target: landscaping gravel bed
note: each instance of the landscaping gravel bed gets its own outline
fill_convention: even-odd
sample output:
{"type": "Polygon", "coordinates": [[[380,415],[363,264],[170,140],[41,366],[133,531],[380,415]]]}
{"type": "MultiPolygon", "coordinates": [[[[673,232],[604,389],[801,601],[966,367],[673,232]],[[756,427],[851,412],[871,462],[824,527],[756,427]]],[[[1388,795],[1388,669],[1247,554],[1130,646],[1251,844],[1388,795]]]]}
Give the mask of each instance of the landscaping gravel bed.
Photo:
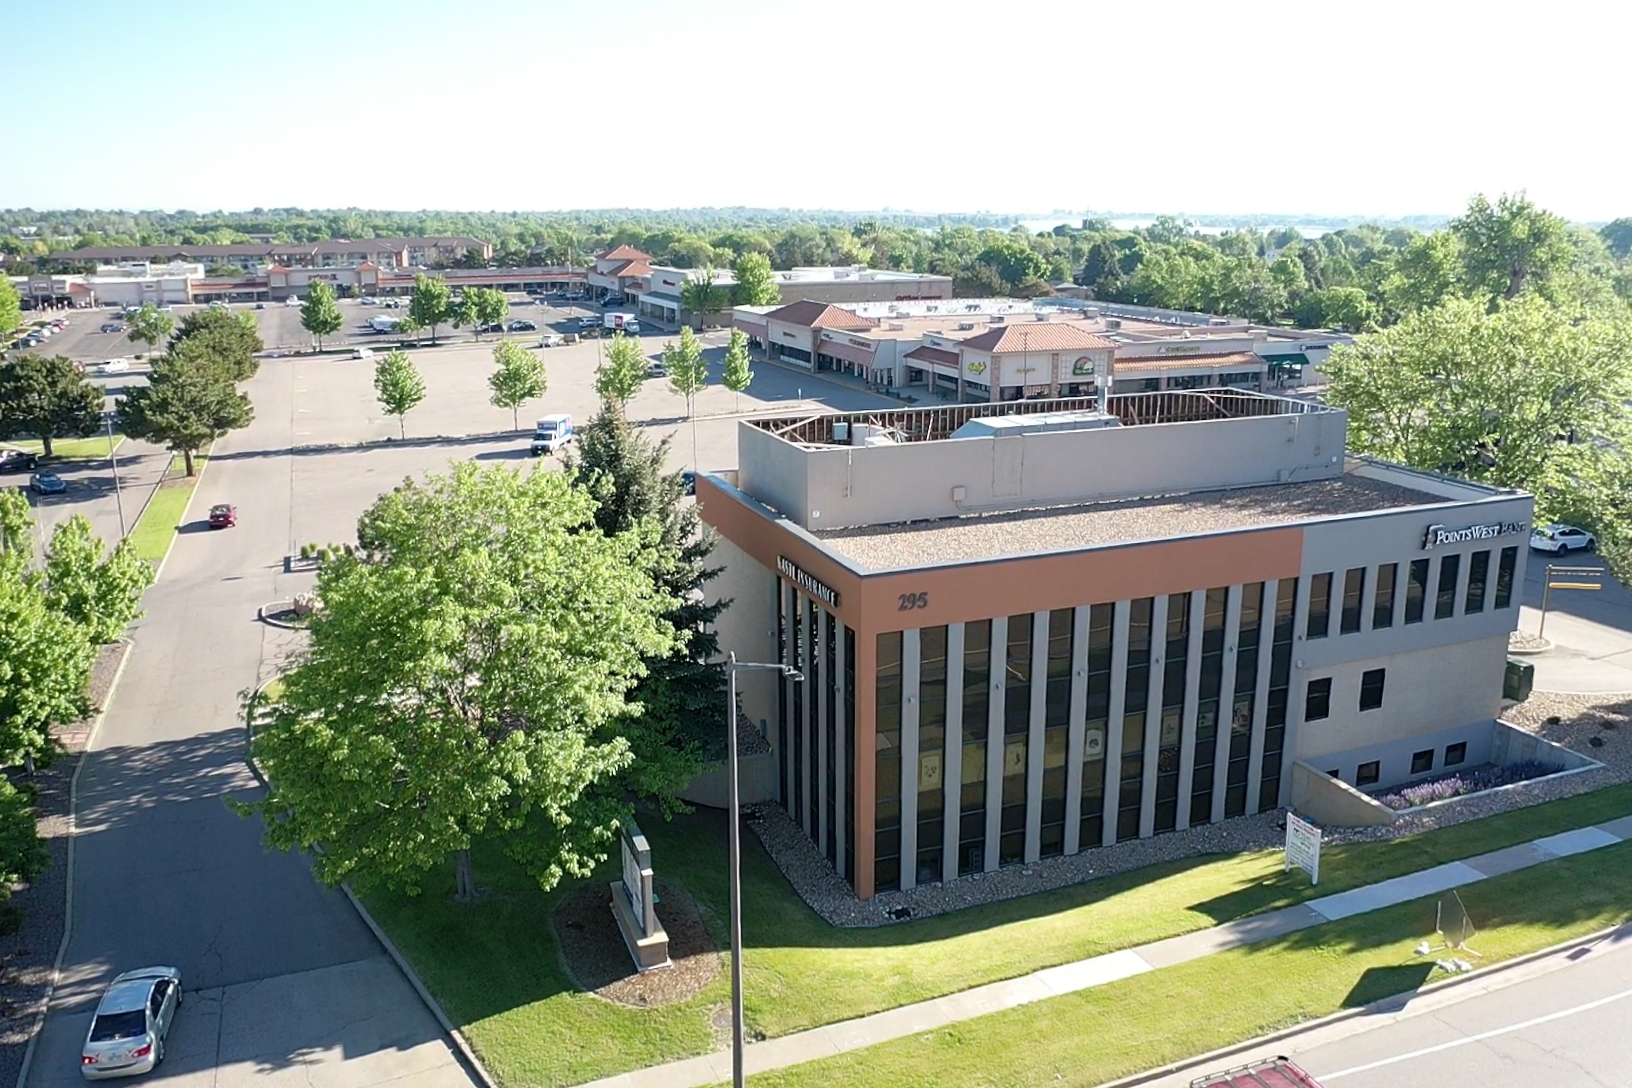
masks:
{"type": "MultiPolygon", "coordinates": [[[[1280,848],[1284,840],[1283,815],[1279,810],[1023,865],[859,900],[781,807],[766,803],[748,823],[797,892],[825,921],[840,927],[869,927],[934,915],[1062,887],[1158,863],[1207,854],[1280,848]]],[[[1327,830],[1326,843],[1377,841],[1451,825],[1632,780],[1632,695],[1568,695],[1540,693],[1503,713],[1503,720],[1605,764],[1602,768],[1522,783],[1510,788],[1457,798],[1418,813],[1403,814],[1393,826],[1327,830]]]]}
{"type": "MultiPolygon", "coordinates": [[[[63,937],[66,900],[71,777],[87,745],[96,717],[55,731],[65,753],[30,777],[19,775],[18,780],[35,786],[39,833],[46,844],[51,864],[35,881],[15,891],[10,901],[23,912],[19,930],[0,937],[0,1084],[14,1084],[49,987],[57,951],[63,937]]],[[[130,645],[127,641],[104,646],[92,671],[90,696],[92,707],[103,707],[130,645]]]]}

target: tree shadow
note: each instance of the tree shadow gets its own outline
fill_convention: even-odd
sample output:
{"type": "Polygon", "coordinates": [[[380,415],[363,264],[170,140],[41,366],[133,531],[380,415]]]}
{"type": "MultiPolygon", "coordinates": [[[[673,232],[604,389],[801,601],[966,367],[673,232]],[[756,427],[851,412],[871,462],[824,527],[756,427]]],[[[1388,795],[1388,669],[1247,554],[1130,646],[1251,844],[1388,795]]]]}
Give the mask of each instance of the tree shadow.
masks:
{"type": "Polygon", "coordinates": [[[1370,967],[1363,971],[1343,999],[1342,1004],[1345,1008],[1361,1007],[1386,998],[1408,998],[1422,987],[1436,968],[1432,959],[1425,959],[1420,961],[1395,965],[1370,967]]]}

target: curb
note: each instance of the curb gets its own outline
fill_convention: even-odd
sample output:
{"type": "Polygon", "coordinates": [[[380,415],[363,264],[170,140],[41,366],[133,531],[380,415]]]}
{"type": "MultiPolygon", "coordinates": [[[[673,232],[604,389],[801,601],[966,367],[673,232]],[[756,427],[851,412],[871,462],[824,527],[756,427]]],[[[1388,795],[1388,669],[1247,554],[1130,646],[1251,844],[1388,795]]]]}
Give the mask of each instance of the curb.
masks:
{"type": "Polygon", "coordinates": [[[127,636],[118,640],[126,643],[128,648],[122,658],[109,687],[108,693],[87,737],[85,749],[81,752],[70,779],[65,886],[64,930],[54,961],[41,1007],[30,1030],[29,1038],[19,1067],[16,1088],[23,1088],[33,1060],[40,1034],[61,976],[63,962],[72,934],[75,846],[77,835],[77,790],[79,779],[129,660],[135,651],[135,643],[127,636]]]}
{"type": "Polygon", "coordinates": [[[1395,1012],[1407,1006],[1412,1000],[1477,980],[1482,980],[1506,971],[1596,943],[1619,932],[1632,933],[1632,921],[1591,933],[1399,994],[1379,999],[1366,1005],[1344,1010],[1154,1069],[1104,1083],[1098,1088],[1131,1088],[1162,1078],[1223,1064],[1227,1060],[1298,1035],[1357,1018],[1395,1012]]]}
{"type": "Polygon", "coordinates": [[[341,883],[340,888],[365,924],[374,935],[453,1043],[455,1050],[483,1088],[498,1088],[497,1084],[458,1029],[449,1018],[406,959],[375,920],[347,883],[341,883]]]}
{"type": "MultiPolygon", "coordinates": [[[[272,627],[290,630],[303,630],[307,629],[287,622],[270,618],[267,609],[275,605],[292,604],[292,601],[278,600],[258,607],[257,617],[260,621],[272,627]]],[[[255,694],[258,699],[261,689],[265,686],[264,684],[257,688],[255,694]]]]}
{"type": "MultiPolygon", "coordinates": [[[[366,908],[347,883],[343,882],[340,889],[365,925],[372,933],[449,1038],[458,1057],[483,1088],[500,1088],[462,1034],[450,1019],[407,960],[366,908]]],[[[252,774],[264,789],[268,787],[267,780],[254,760],[249,745],[253,738],[253,722],[255,705],[274,677],[256,686],[245,715],[246,739],[245,762],[252,774]]],[[[20,1078],[16,1088],[24,1088],[20,1078]]]]}

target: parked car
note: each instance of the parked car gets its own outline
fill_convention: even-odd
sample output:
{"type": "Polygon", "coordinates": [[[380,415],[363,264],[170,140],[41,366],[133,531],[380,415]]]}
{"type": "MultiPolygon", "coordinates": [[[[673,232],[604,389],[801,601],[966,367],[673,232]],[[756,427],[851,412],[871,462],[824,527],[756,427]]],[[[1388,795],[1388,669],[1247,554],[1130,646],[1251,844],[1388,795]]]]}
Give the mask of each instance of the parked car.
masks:
{"type": "Polygon", "coordinates": [[[496,322],[480,324],[476,327],[476,331],[480,333],[503,333],[505,330],[503,323],[496,322]]]}
{"type": "Polygon", "coordinates": [[[585,330],[595,328],[599,323],[595,317],[591,316],[582,316],[577,319],[577,325],[581,330],[585,330]]]}
{"type": "Polygon", "coordinates": [[[1530,547],[1535,550],[1561,555],[1573,551],[1594,551],[1596,547],[1596,540],[1593,534],[1577,527],[1555,523],[1533,530],[1530,540],[1530,547]]]}
{"type": "Polygon", "coordinates": [[[647,378],[665,378],[669,375],[665,364],[660,361],[654,361],[649,364],[646,371],[647,378]]]}
{"type": "Polygon", "coordinates": [[[299,306],[302,304],[302,300],[298,296],[290,295],[284,301],[285,306],[299,306]]]}
{"type": "Polygon", "coordinates": [[[236,507],[230,504],[216,504],[211,507],[208,516],[209,526],[213,529],[232,527],[237,524],[237,516],[236,507]]]}
{"type": "Polygon", "coordinates": [[[257,301],[254,305],[254,309],[259,310],[264,310],[266,307],[266,303],[257,301]]]}
{"type": "Polygon", "coordinates": [[[130,365],[128,360],[124,358],[112,358],[95,365],[95,371],[101,373],[122,373],[128,371],[130,365]]]}
{"type": "Polygon", "coordinates": [[[546,333],[542,336],[540,346],[543,348],[550,348],[560,346],[565,343],[565,339],[561,334],[555,333],[546,333]]]}
{"type": "Polygon", "coordinates": [[[81,1072],[86,1079],[100,1079],[141,1074],[155,1069],[163,1060],[166,1040],[182,1000],[180,971],[173,967],[157,966],[120,974],[109,984],[98,1004],[82,1049],[81,1072]]]}
{"type": "Polygon", "coordinates": [[[527,320],[512,320],[507,327],[508,331],[513,332],[526,332],[537,331],[538,326],[534,322],[527,320]]]}
{"type": "Polygon", "coordinates": [[[10,473],[32,471],[37,467],[38,456],[28,451],[8,448],[0,450],[0,473],[10,473]]]}
{"type": "Polygon", "coordinates": [[[352,354],[352,358],[358,360],[372,358],[375,353],[372,348],[364,347],[357,347],[352,354]]]}
{"type": "Polygon", "coordinates": [[[100,333],[121,333],[126,331],[126,326],[118,322],[105,322],[100,327],[100,333]]]}
{"type": "Polygon", "coordinates": [[[67,489],[67,484],[57,474],[50,472],[37,472],[31,477],[30,486],[37,494],[44,495],[63,494],[67,489]]]}
{"type": "Polygon", "coordinates": [[[378,305],[379,300],[371,296],[363,296],[358,300],[360,305],[367,306],[373,306],[378,305]]]}

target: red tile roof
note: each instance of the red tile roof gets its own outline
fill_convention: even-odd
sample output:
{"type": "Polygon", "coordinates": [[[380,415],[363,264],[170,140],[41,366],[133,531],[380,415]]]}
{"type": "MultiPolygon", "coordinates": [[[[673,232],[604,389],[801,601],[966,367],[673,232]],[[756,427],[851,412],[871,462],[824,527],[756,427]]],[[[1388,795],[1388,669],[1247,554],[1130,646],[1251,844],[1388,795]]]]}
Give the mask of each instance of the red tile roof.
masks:
{"type": "Polygon", "coordinates": [[[864,317],[831,304],[810,300],[801,300],[768,312],[765,316],[766,320],[774,319],[785,323],[814,328],[853,330],[876,328],[880,323],[876,320],[864,317]]]}
{"type": "Polygon", "coordinates": [[[1113,349],[1118,346],[1116,342],[1071,324],[1050,322],[1019,321],[997,327],[961,342],[961,347],[995,353],[1030,351],[1062,351],[1092,349],[1113,349]]]}
{"type": "Polygon", "coordinates": [[[631,259],[626,261],[604,274],[612,276],[643,276],[650,275],[651,271],[650,265],[643,259],[631,259]]]}
{"type": "Polygon", "coordinates": [[[597,260],[632,260],[651,261],[651,255],[645,253],[632,246],[625,244],[617,247],[599,256],[597,260]]]}

